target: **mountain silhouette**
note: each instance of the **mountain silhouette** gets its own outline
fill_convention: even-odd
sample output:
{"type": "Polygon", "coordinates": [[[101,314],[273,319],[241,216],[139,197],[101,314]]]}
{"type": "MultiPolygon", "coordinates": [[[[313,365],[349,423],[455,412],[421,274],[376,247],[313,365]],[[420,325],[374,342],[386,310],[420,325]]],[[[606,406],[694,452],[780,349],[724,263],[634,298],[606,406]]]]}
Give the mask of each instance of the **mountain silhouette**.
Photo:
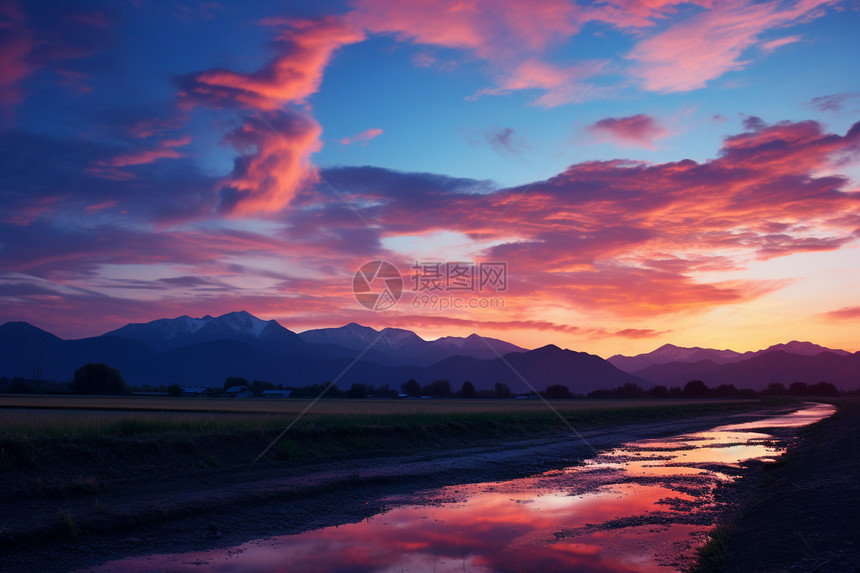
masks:
{"type": "Polygon", "coordinates": [[[844,390],[860,389],[860,353],[842,355],[832,352],[822,352],[812,356],[776,350],[762,353],[741,361],[721,365],[709,360],[692,363],[679,362],[652,365],[633,373],[653,383],[669,386],[680,386],[693,379],[701,379],[710,387],[726,384],[733,384],[738,388],[765,389],[769,383],[781,383],[787,386],[793,382],[817,383],[823,381],[830,382],[844,390]]]}
{"type": "Polygon", "coordinates": [[[472,334],[468,337],[445,337],[431,341],[425,340],[410,330],[394,328],[385,328],[380,331],[353,323],[341,327],[310,330],[300,333],[299,337],[306,342],[315,343],[326,343],[356,350],[364,350],[372,344],[371,350],[383,358],[376,360],[391,365],[409,365],[428,366],[443,359],[459,355],[482,359],[491,359],[510,352],[523,352],[525,349],[504,341],[472,334]]]}
{"type": "MultiPolygon", "coordinates": [[[[78,367],[89,362],[104,362],[120,370],[128,384],[220,386],[228,375],[292,386],[326,383],[336,379],[338,387],[347,388],[353,383],[386,384],[395,389],[412,377],[424,385],[439,379],[448,380],[455,391],[468,379],[479,389],[491,389],[499,381],[518,393],[562,383],[575,393],[614,388],[630,382],[646,389],[654,384],[681,386],[691,379],[702,379],[711,387],[723,384],[759,389],[774,381],[780,383],[829,381],[846,390],[860,388],[860,355],[795,341],[748,353],[666,345],[647,355],[612,358],[617,364],[621,358],[674,361],[650,364],[630,373],[597,356],[549,345],[530,351],[504,341],[474,335],[426,341],[410,330],[387,328],[380,331],[353,323],[339,328],[309,330],[298,335],[273,320],[266,322],[244,311],[215,317],[162,319],[142,324],[131,324],[97,337],[67,341],[25,322],[12,322],[0,325],[0,376],[69,381],[78,367]],[[371,341],[376,341],[371,349],[365,352],[371,341]]],[[[627,368],[636,362],[619,362],[627,368]]]]}
{"type": "Polygon", "coordinates": [[[761,350],[742,353],[731,350],[720,350],[696,347],[681,347],[670,344],[665,344],[653,351],[633,356],[614,355],[607,359],[612,364],[627,372],[636,372],[653,365],[676,363],[694,363],[707,360],[717,364],[726,364],[750,359],[774,351],[778,351],[805,356],[814,356],[828,351],[841,356],[850,355],[847,351],[827,348],[810,342],[791,341],[787,343],[773,345],[761,350]]]}

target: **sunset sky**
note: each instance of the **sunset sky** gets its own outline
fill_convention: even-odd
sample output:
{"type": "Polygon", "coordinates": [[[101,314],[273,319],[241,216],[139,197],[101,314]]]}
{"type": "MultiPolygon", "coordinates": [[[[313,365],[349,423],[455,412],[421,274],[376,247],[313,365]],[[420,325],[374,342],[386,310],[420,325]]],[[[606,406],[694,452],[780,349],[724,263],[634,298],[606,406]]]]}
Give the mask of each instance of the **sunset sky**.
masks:
{"type": "Polygon", "coordinates": [[[269,2],[162,1],[0,2],[0,322],[24,320],[66,338],[98,335],[131,322],[245,310],[295,331],[347,324],[410,328],[427,339],[476,332],[532,348],[549,343],[605,356],[649,351],[664,343],[751,350],[794,339],[860,351],[860,4],[856,1],[610,0],[593,4],[566,0],[269,2]],[[417,306],[410,273],[417,262],[507,262],[507,291],[443,293],[463,299],[501,297],[505,308],[441,309],[417,306]],[[366,310],[352,294],[354,273],[365,261],[387,260],[404,275],[401,301],[387,311],[366,310]]]}

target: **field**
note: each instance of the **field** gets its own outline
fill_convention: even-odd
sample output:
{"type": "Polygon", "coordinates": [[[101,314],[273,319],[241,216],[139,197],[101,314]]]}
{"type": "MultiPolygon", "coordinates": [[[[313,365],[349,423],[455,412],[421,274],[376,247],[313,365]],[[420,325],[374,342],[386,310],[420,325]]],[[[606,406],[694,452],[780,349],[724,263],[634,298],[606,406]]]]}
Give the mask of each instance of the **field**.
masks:
{"type": "MultiPolygon", "coordinates": [[[[284,523],[306,524],[322,513],[336,523],[372,514],[383,509],[363,500],[455,483],[507,479],[569,464],[589,454],[592,441],[603,449],[637,436],[676,431],[679,423],[688,428],[707,427],[737,412],[759,412],[775,401],[669,400],[567,400],[551,402],[552,410],[539,400],[388,400],[356,399],[296,400],[116,397],[0,396],[0,502],[4,507],[4,521],[0,526],[0,550],[14,548],[22,560],[10,571],[32,570],[25,547],[57,550],[57,539],[122,555],[129,553],[128,538],[165,539],[161,551],[178,551],[179,544],[226,543],[209,535],[214,519],[238,540],[268,535],[273,526],[283,531],[284,523]],[[590,436],[587,444],[571,433],[573,428],[590,436]],[[287,508],[281,517],[270,515],[270,507],[287,508]]],[[[83,563],[90,558],[71,548],[57,563],[70,556],[83,563]]]]}
{"type": "Polygon", "coordinates": [[[64,396],[0,396],[0,441],[28,441],[46,439],[84,439],[176,433],[203,435],[241,432],[272,432],[289,426],[298,434],[333,432],[349,429],[375,433],[400,429],[436,429],[445,434],[494,434],[501,430],[525,434],[537,431],[564,430],[566,425],[559,414],[572,425],[592,426],[604,423],[621,423],[697,414],[760,405],[759,401],[672,400],[560,400],[551,402],[552,410],[541,400],[504,400],[452,399],[448,400],[328,399],[316,401],[301,399],[266,399],[64,396]]]}

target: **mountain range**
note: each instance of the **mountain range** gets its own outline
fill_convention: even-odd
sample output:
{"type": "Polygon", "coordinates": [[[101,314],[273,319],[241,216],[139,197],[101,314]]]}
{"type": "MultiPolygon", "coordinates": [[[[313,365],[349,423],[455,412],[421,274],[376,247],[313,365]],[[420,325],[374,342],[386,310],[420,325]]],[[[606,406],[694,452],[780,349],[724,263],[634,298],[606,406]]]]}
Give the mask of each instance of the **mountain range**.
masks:
{"type": "Polygon", "coordinates": [[[741,353],[730,350],[719,350],[695,347],[687,348],[666,344],[651,352],[634,356],[614,355],[607,360],[621,369],[655,384],[670,386],[680,386],[693,379],[700,379],[710,386],[733,384],[739,388],[763,389],[769,383],[781,383],[785,385],[798,381],[810,383],[829,381],[844,389],[860,389],[860,353],[852,354],[844,350],[827,348],[810,342],[792,341],[771,346],[761,350],[741,353]]]}
{"type": "Polygon", "coordinates": [[[274,321],[264,321],[246,312],[235,312],[216,317],[161,319],[141,324],[130,324],[97,337],[66,341],[22,321],[0,325],[0,376],[30,378],[37,370],[42,379],[69,380],[77,367],[88,362],[104,362],[119,369],[128,383],[157,385],[177,382],[184,385],[220,386],[228,375],[295,386],[336,381],[339,387],[348,388],[352,383],[387,384],[395,389],[412,377],[424,384],[439,379],[448,379],[456,390],[468,379],[479,389],[492,389],[496,382],[506,383],[514,392],[526,392],[553,384],[565,384],[575,393],[633,383],[647,385],[647,381],[619,370],[598,356],[561,349],[552,345],[530,351],[504,341],[472,335],[468,337],[445,337],[428,342],[409,330],[387,328],[380,331],[353,323],[339,328],[319,329],[296,334],[274,321]]]}
{"type": "Polygon", "coordinates": [[[680,347],[670,344],[666,344],[651,352],[632,356],[614,355],[607,360],[620,369],[629,372],[634,372],[652,365],[678,362],[691,363],[708,360],[716,364],[725,364],[743,361],[769,352],[780,351],[790,354],[806,356],[815,356],[824,352],[830,352],[842,356],[850,355],[847,351],[827,348],[810,342],[792,341],[788,343],[773,345],[765,349],[742,353],[731,350],[720,350],[696,347],[680,347]]]}
{"type": "Polygon", "coordinates": [[[216,317],[162,319],[140,324],[130,324],[96,337],[67,341],[21,321],[0,325],[0,376],[69,380],[77,367],[88,362],[105,362],[119,369],[128,383],[157,385],[177,382],[184,385],[220,386],[228,375],[292,386],[324,383],[337,379],[337,386],[347,389],[352,383],[387,384],[396,389],[411,377],[424,384],[439,379],[447,379],[456,390],[467,379],[479,389],[491,389],[497,381],[507,384],[515,393],[542,390],[553,384],[564,384],[573,392],[581,393],[633,383],[645,388],[655,385],[681,386],[691,379],[703,379],[710,387],[729,382],[737,387],[761,389],[771,382],[829,381],[844,389],[860,389],[860,354],[794,341],[751,352],[665,345],[649,353],[632,356],[614,355],[607,360],[595,355],[563,349],[551,344],[531,351],[501,340],[472,335],[465,337],[445,337],[428,341],[409,330],[393,328],[378,330],[353,323],[340,327],[293,332],[273,320],[265,321],[241,310],[216,317]]]}

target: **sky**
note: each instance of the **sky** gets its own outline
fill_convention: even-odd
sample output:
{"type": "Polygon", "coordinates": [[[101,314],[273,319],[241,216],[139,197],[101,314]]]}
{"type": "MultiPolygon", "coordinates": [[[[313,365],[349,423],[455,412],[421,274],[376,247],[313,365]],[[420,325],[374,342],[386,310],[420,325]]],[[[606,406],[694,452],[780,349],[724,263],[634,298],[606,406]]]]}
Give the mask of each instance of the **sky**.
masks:
{"type": "Polygon", "coordinates": [[[131,322],[245,310],[295,331],[357,323],[369,326],[408,328],[427,339],[475,332],[532,348],[550,344],[605,356],[646,352],[664,344],[752,350],[795,339],[860,351],[860,34],[860,3],[853,1],[572,0],[227,2],[198,0],[66,2],[0,0],[0,322],[23,320],[66,338],[95,336],[131,322]]]}

